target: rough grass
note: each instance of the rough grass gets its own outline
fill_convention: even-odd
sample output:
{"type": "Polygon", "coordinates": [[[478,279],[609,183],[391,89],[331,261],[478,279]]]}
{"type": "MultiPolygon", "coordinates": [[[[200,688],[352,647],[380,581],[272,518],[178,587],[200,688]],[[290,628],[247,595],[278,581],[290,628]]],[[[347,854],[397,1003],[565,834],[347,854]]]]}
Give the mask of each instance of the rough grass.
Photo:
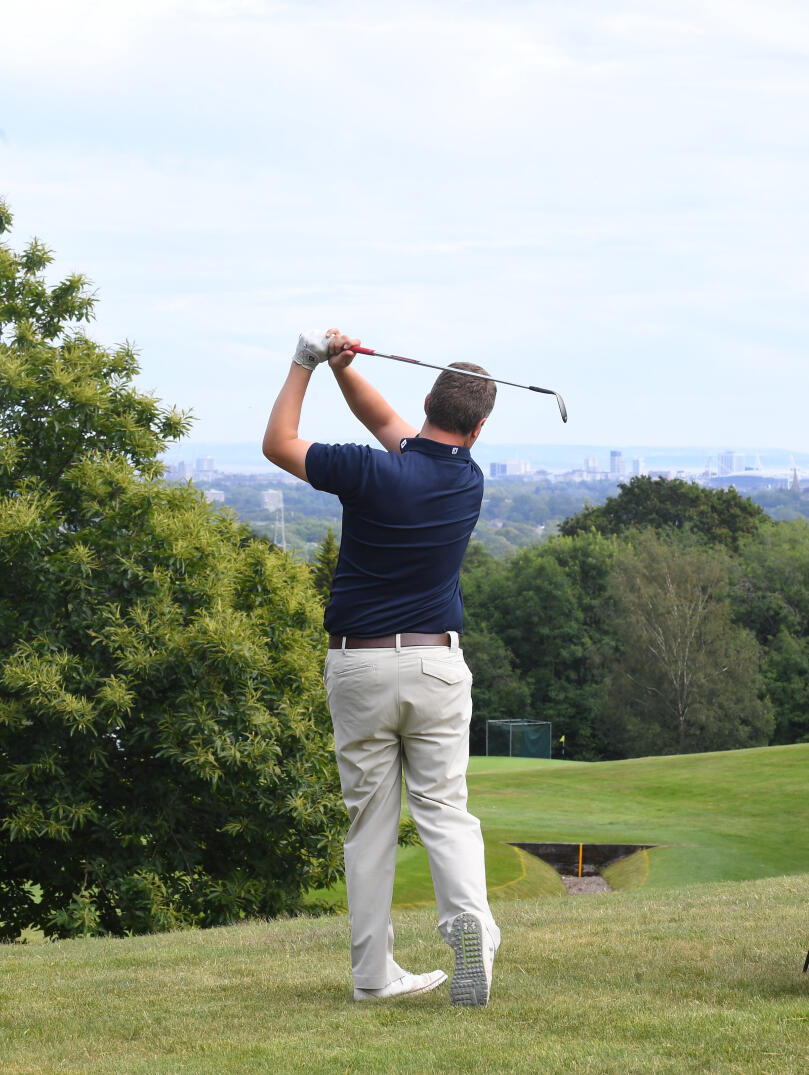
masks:
{"type": "MultiPolygon", "coordinates": [[[[0,948],[0,1067],[5,1075],[54,1072],[155,1075],[224,1075],[259,1072],[364,1073],[640,1072],[805,1073],[809,1067],[809,977],[800,972],[809,939],[809,875],[568,899],[513,900],[496,905],[504,937],[488,1009],[453,1009],[445,987],[425,996],[384,1003],[356,1004],[351,1000],[347,918],[300,919],[123,940],[84,940],[0,948]]],[[[397,955],[412,969],[451,968],[450,952],[437,938],[431,909],[396,913],[397,955]]]]}

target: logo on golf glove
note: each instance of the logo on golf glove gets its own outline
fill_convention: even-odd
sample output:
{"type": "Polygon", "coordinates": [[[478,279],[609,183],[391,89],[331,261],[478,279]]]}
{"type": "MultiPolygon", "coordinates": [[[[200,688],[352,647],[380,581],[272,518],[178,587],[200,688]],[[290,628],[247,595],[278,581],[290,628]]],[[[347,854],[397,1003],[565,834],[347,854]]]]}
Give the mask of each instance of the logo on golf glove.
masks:
{"type": "Polygon", "coordinates": [[[300,335],[296,350],[293,356],[293,361],[311,371],[319,364],[329,359],[329,338],[320,330],[313,330],[300,335]]]}

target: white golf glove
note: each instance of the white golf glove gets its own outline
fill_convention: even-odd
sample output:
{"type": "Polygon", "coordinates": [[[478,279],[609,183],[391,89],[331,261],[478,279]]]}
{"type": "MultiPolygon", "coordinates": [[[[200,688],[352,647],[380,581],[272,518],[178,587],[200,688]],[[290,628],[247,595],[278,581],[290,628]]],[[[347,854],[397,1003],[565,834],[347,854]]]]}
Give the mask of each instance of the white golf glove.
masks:
{"type": "Polygon", "coordinates": [[[311,330],[300,335],[296,350],[293,356],[293,361],[306,369],[313,371],[317,365],[328,360],[329,356],[329,339],[322,330],[311,330]]]}

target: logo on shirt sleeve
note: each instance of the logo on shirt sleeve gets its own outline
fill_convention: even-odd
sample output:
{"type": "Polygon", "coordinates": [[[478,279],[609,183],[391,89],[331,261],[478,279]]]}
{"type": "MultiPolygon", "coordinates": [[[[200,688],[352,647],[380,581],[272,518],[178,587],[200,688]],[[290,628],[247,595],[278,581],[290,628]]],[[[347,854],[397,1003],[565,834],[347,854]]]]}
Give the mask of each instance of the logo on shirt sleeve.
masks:
{"type": "Polygon", "coordinates": [[[407,439],[405,438],[401,440],[400,445],[400,450],[404,450],[407,444],[407,439]]]}

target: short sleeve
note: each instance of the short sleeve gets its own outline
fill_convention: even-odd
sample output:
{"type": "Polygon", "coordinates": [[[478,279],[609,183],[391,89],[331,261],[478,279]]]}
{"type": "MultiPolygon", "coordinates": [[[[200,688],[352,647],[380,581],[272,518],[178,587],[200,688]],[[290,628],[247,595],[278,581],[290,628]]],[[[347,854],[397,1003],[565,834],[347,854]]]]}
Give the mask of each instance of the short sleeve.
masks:
{"type": "Polygon", "coordinates": [[[325,444],[316,442],[311,444],[307,452],[305,462],[307,479],[313,488],[340,496],[349,496],[356,493],[361,487],[371,461],[372,449],[368,446],[352,444],[325,444]]]}

